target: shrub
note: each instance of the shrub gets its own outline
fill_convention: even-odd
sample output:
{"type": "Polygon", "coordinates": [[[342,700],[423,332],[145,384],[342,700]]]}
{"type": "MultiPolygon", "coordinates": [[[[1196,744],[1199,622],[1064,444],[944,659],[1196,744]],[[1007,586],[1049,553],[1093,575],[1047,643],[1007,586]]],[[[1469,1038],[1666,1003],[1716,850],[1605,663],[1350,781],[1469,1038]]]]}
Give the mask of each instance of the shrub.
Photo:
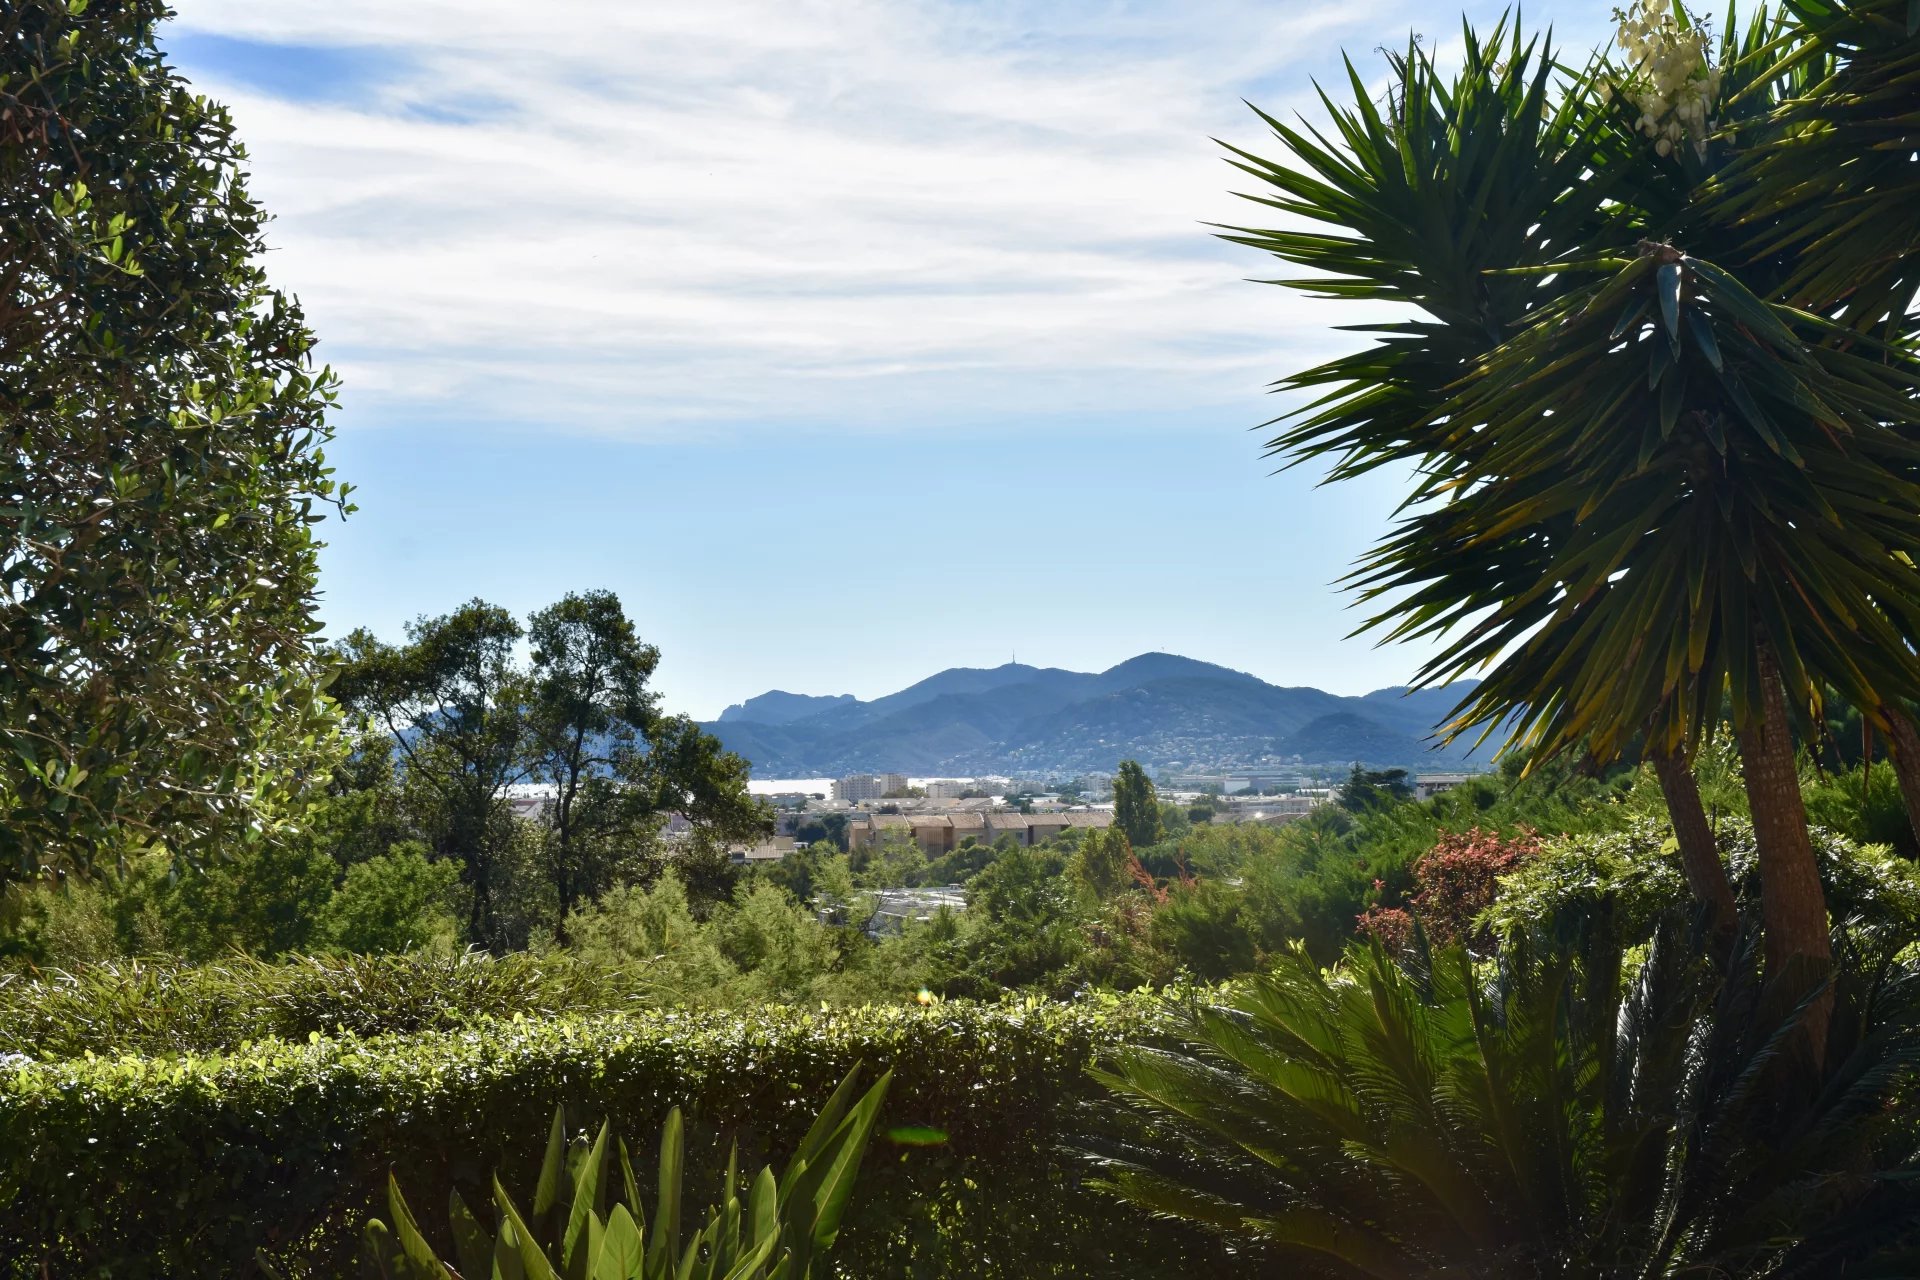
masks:
{"type": "Polygon", "coordinates": [[[718,946],[741,974],[736,985],[763,998],[818,999],[823,992],[825,977],[838,959],[833,934],[779,889],[761,881],[740,891],[736,905],[717,918],[718,946]]]}
{"type": "Polygon", "coordinates": [[[420,1204],[441,1204],[456,1187],[473,1203],[491,1169],[514,1171],[512,1145],[563,1100],[630,1132],[655,1127],[675,1104],[700,1131],[732,1130],[750,1157],[792,1145],[808,1120],[806,1100],[821,1097],[857,1062],[894,1073],[876,1149],[843,1242],[849,1275],[1154,1275],[1146,1259],[1165,1258],[1168,1275],[1213,1274],[1192,1238],[1140,1220],[1081,1191],[1077,1177],[1055,1154],[1062,1131],[1090,1090],[1083,1068],[1093,1055],[1148,1025],[1156,1005],[1112,996],[1067,1006],[1034,1001],[997,1007],[948,1004],[827,1014],[774,1006],[726,1014],[692,1012],[481,1022],[461,1030],[362,1040],[346,1037],[254,1044],[225,1055],[23,1062],[0,1071],[0,1274],[144,1277],[242,1273],[263,1247],[291,1274],[338,1275],[356,1224],[373,1210],[390,1169],[420,1204]]]}
{"type": "MultiPolygon", "coordinates": [[[[1500,938],[1523,935],[1543,919],[1603,914],[1618,937],[1642,937],[1653,919],[1673,903],[1690,900],[1674,840],[1666,825],[1648,818],[1617,832],[1576,835],[1546,842],[1540,856],[1522,862],[1501,881],[1499,895],[1482,915],[1482,924],[1500,938]]],[[[1894,942],[1920,937],[1920,869],[1877,845],[1860,845],[1828,829],[1813,829],[1816,858],[1835,922],[1894,942]]],[[[1723,818],[1715,834],[1738,898],[1757,899],[1758,861],[1751,822],[1744,818],[1723,818]]]]}
{"type": "Polygon", "coordinates": [[[458,944],[465,909],[459,864],[451,860],[429,861],[424,844],[408,840],[348,868],[343,882],[327,904],[322,933],[334,946],[352,953],[395,952],[422,949],[446,950],[458,944]]]}
{"type": "Polygon", "coordinates": [[[1467,941],[1477,933],[1474,921],[1495,899],[1499,879],[1540,853],[1540,841],[1532,831],[1524,829],[1509,839],[1476,827],[1465,833],[1447,833],[1413,866],[1417,890],[1412,899],[1413,910],[1429,933],[1439,942],[1467,941]]]}
{"type": "Polygon", "coordinates": [[[1221,881],[1212,879],[1179,882],[1153,914],[1149,930],[1152,941],[1201,978],[1215,981],[1248,971],[1254,967],[1253,939],[1239,918],[1243,894],[1221,881]]]}
{"type": "Polygon", "coordinates": [[[660,992],[647,965],[590,963],[564,955],[513,954],[495,959],[479,952],[459,955],[401,955],[310,958],[277,965],[239,957],[219,965],[183,966],[127,961],[44,973],[36,979],[0,976],[0,1053],[40,1058],[210,1053],[237,1048],[248,1040],[305,1040],[312,1034],[368,1036],[463,1027],[482,1017],[536,1017],[629,1009],[655,1000],[660,992]]]}
{"type": "Polygon", "coordinates": [[[1884,844],[1910,857],[1920,850],[1893,765],[1884,759],[1866,767],[1858,766],[1843,773],[1829,774],[1803,780],[1803,789],[1809,820],[1814,826],[1825,826],[1861,844],[1884,844]]]}
{"type": "Polygon", "coordinates": [[[1175,1011],[1176,1043],[1122,1048],[1105,1076],[1117,1100],[1091,1142],[1110,1188],[1144,1210],[1209,1225],[1235,1241],[1263,1274],[1532,1280],[1544,1276],[1907,1276],[1920,1238],[1920,1194],[1912,1179],[1915,1069],[1920,1066],[1920,968],[1841,953],[1827,1063],[1805,1091],[1775,1087],[1790,1062],[1795,1011],[1767,1013],[1751,916],[1723,968],[1703,958],[1706,925],[1670,908],[1629,967],[1618,939],[1591,930],[1573,946],[1558,921],[1505,945],[1499,965],[1478,964],[1460,945],[1435,948],[1404,969],[1382,946],[1357,943],[1331,973],[1296,951],[1269,973],[1175,1011]]]}
{"type": "Polygon", "coordinates": [[[1413,945],[1415,938],[1414,917],[1403,908],[1372,904],[1358,917],[1356,932],[1376,939],[1391,954],[1403,953],[1413,945]]]}
{"type": "MultiPolygon", "coordinates": [[[[499,1216],[490,1234],[456,1191],[450,1201],[450,1232],[462,1274],[479,1277],[510,1269],[515,1261],[532,1274],[615,1280],[690,1280],[695,1268],[713,1280],[803,1280],[811,1274],[812,1258],[830,1253],[891,1077],[884,1076],[856,1102],[852,1098],[857,1066],[828,1100],[777,1179],[770,1165],[762,1168],[743,1207],[736,1152],[730,1153],[719,1199],[682,1251],[680,1239],[685,1162],[681,1111],[672,1108],[662,1129],[653,1215],[648,1214],[626,1146],[603,1123],[595,1140],[567,1142],[563,1109],[555,1111],[533,1201],[524,1213],[495,1177],[492,1200],[499,1216]]],[[[448,1269],[431,1248],[395,1180],[389,1179],[388,1197],[392,1228],[377,1218],[367,1224],[368,1259],[382,1280],[447,1280],[448,1269]]]]}
{"type": "Polygon", "coordinates": [[[680,1003],[710,1003],[720,1000],[738,973],[720,950],[710,930],[694,916],[686,888],[678,875],[667,871],[649,887],[623,886],[609,891],[598,902],[574,912],[567,920],[567,933],[575,949],[586,958],[614,964],[648,963],[661,987],[680,1003]]]}

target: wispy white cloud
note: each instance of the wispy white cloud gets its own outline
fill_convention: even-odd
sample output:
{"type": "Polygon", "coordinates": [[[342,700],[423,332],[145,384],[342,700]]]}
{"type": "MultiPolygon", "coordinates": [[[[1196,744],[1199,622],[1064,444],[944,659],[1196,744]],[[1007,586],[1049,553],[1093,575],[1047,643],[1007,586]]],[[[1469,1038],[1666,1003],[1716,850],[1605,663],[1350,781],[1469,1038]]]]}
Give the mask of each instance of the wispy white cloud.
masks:
{"type": "Polygon", "coordinates": [[[273,278],[301,295],[348,385],[357,419],[486,418],[621,435],[764,423],[829,421],[865,428],[1023,413],[1090,414],[1246,403],[1266,379],[1329,345],[1324,308],[1240,281],[1263,268],[1250,254],[1211,245],[1200,222],[1247,216],[1208,136],[1257,137],[1238,97],[1301,99],[1306,74],[1333,68],[1336,45],[1365,49],[1407,26],[1394,0],[1302,6],[1203,0],[1160,6],[765,0],[699,3],[484,0],[179,0],[183,56],[204,87],[234,106],[263,198],[275,213],[273,278]],[[258,73],[320,46],[367,68],[327,93],[289,73],[284,88],[258,73]],[[258,66],[192,65],[195,34],[245,41],[258,66]]]}

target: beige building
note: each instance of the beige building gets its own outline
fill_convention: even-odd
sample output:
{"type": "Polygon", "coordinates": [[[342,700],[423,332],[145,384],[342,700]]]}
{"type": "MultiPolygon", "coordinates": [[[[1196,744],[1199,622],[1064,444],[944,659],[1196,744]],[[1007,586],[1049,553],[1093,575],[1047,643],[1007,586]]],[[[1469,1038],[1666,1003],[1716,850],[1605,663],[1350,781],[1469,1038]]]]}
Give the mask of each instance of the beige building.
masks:
{"type": "Polygon", "coordinates": [[[879,775],[863,774],[849,774],[832,783],[832,798],[849,804],[881,799],[889,795],[904,794],[909,788],[909,778],[897,773],[884,773],[879,775]]]}
{"type": "Polygon", "coordinates": [[[1022,846],[1036,845],[1075,827],[1103,829],[1112,825],[1111,811],[1084,810],[1067,812],[1023,814],[1015,812],[960,812],[941,814],[852,814],[848,828],[849,849],[869,849],[889,840],[910,839],[930,858],[952,853],[970,836],[978,843],[993,844],[1006,835],[1022,846]]]}
{"type": "Polygon", "coordinates": [[[753,843],[736,844],[729,849],[729,858],[736,865],[759,865],[778,862],[807,846],[789,836],[776,835],[753,843]]]}
{"type": "Polygon", "coordinates": [[[857,803],[881,798],[885,791],[881,779],[869,774],[851,774],[835,780],[832,785],[832,799],[846,803],[857,803]]]}

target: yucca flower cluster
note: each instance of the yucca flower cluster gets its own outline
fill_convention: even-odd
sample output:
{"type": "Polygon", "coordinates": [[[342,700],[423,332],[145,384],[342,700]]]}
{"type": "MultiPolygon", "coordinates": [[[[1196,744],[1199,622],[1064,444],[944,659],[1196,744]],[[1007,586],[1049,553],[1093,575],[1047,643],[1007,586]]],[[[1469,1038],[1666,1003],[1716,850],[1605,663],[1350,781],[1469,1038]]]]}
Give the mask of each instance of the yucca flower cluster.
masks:
{"type": "Polygon", "coordinates": [[[1683,28],[1671,11],[1671,0],[1640,0],[1632,8],[1613,11],[1618,24],[1616,43],[1631,59],[1629,75],[1615,86],[1641,113],[1635,127],[1654,140],[1657,154],[1668,157],[1683,140],[1690,140],[1697,155],[1704,157],[1710,126],[1709,114],[1718,97],[1722,71],[1708,62],[1709,34],[1700,24],[1683,28]]]}

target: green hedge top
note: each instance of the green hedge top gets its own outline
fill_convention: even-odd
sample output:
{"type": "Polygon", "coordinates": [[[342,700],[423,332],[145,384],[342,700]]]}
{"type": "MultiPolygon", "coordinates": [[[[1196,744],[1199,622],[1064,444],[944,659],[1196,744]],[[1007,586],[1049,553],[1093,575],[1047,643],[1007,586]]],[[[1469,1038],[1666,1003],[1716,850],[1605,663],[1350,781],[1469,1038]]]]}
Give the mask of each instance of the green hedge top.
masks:
{"type": "Polygon", "coordinates": [[[306,1041],[310,1034],[370,1036],[458,1028],[486,1016],[552,1016],[632,1010],[656,1003],[657,990],[646,965],[619,966],[585,961],[571,955],[456,954],[311,957],[274,963],[238,956],[220,964],[183,965],[135,960],[27,976],[0,974],[0,1052],[39,1059],[132,1053],[151,1055],[210,1053],[233,1049],[246,1041],[276,1038],[306,1041]]]}
{"type": "Polygon", "coordinates": [[[261,1041],[221,1054],[21,1061],[0,1069],[0,1256],[12,1259],[13,1274],[116,1275],[220,1274],[245,1270],[255,1248],[326,1267],[371,1205],[390,1167],[420,1203],[443,1202],[447,1185],[478,1188],[496,1167],[510,1175],[531,1154],[557,1101],[586,1119],[608,1116],[623,1133],[653,1132],[669,1106],[681,1105],[696,1126],[740,1135],[744,1149],[775,1150],[795,1137],[852,1064],[896,1073],[877,1141],[862,1182],[864,1267],[894,1268],[916,1215],[984,1213],[1010,1239],[1025,1220],[1044,1236],[1052,1192],[1064,1185],[1057,1143],[1069,1112],[1091,1089],[1083,1067],[1106,1046],[1149,1030],[1162,1004],[1145,996],[1099,996],[1069,1005],[1043,1001],[823,1011],[790,1008],[481,1021],[464,1029],[365,1039],[314,1035],[308,1042],[261,1041]],[[954,1200],[955,1187],[970,1187],[973,1209],[954,1200]]]}

